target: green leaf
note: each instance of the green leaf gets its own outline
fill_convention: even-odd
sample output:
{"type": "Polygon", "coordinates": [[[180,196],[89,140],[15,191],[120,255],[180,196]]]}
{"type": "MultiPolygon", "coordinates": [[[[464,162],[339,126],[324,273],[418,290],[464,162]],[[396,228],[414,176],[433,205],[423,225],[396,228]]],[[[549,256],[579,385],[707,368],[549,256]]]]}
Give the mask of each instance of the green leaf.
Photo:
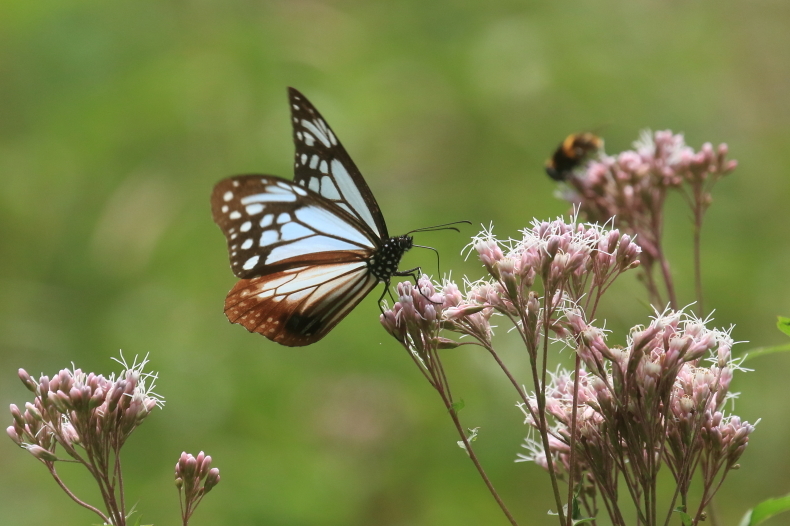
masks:
{"type": "Polygon", "coordinates": [[[581,512],[579,504],[578,495],[578,484],[572,500],[572,506],[571,517],[574,521],[574,525],[576,523],[575,520],[581,518],[581,512]]]}
{"type": "Polygon", "coordinates": [[[685,512],[682,507],[678,506],[673,511],[679,515],[684,526],[692,526],[693,522],[692,517],[685,512]]]}
{"type": "Polygon", "coordinates": [[[790,511],[790,494],[781,497],[769,499],[762,502],[746,513],[741,521],[740,526],[755,526],[768,519],[783,512],[790,511]]]}
{"type": "Polygon", "coordinates": [[[457,413],[462,409],[465,407],[465,403],[463,399],[460,399],[460,400],[451,404],[451,407],[454,412],[457,413]]]}
{"type": "Polygon", "coordinates": [[[777,324],[777,328],[786,335],[790,336],[790,318],[782,317],[783,316],[778,316],[777,324]]]}
{"type": "MultiPolygon", "coordinates": [[[[572,523],[574,526],[577,525],[591,522],[595,520],[595,517],[582,517],[581,510],[578,497],[582,489],[582,485],[580,481],[576,486],[576,487],[572,501],[572,505],[571,518],[573,519],[572,523]]],[[[566,508],[567,511],[567,505],[566,508]]]]}

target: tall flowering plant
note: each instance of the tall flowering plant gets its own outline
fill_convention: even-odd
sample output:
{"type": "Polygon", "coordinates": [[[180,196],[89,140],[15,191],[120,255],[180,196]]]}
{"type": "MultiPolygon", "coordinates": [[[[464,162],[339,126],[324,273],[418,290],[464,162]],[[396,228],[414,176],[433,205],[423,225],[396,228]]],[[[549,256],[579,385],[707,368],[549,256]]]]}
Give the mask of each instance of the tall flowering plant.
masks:
{"type": "MultiPolygon", "coordinates": [[[[132,434],[155,409],[164,406],[164,399],[154,392],[157,374],[145,371],[148,359],[128,365],[121,355],[122,372],[106,376],[83,372],[80,368],[64,369],[52,377],[43,375],[36,379],[22,368],[18,374],[25,387],[34,394],[33,402],[27,402],[23,411],[13,403],[9,408],[14,422],[7,429],[7,434],[17,445],[26,450],[45,467],[59,487],[77,504],[91,511],[107,525],[125,526],[132,511],[127,509],[120,451],[132,434]],[[103,509],[81,499],[66,484],[55,467],[61,462],[74,462],[82,465],[95,480],[103,502],[103,509]]],[[[211,458],[201,452],[197,459],[183,452],[176,469],[175,482],[180,494],[183,487],[186,493],[182,498],[182,524],[186,526],[196,506],[207,492],[220,481],[218,468],[210,468],[211,458]]]]}
{"type": "Polygon", "coordinates": [[[712,189],[719,180],[737,167],[737,162],[727,158],[728,146],[722,143],[715,148],[706,142],[699,151],[695,151],[685,143],[684,136],[667,130],[654,132],[645,130],[634,144],[634,149],[624,151],[614,156],[600,155],[567,178],[568,191],[563,194],[568,201],[577,205],[587,219],[598,222],[614,220],[619,228],[635,237],[642,249],[642,276],[654,305],[663,305],[665,298],[672,308],[678,309],[678,302],[670,267],[662,242],[664,226],[664,208],[668,194],[673,191],[681,194],[692,212],[694,241],[693,249],[698,312],[703,315],[700,243],[704,216],[712,201],[712,189]],[[666,292],[665,297],[654,275],[655,267],[659,268],[666,292]]]}
{"type": "MultiPolygon", "coordinates": [[[[593,523],[604,512],[616,526],[625,526],[627,517],[635,512],[639,526],[667,525],[675,511],[690,525],[706,518],[705,509],[730,470],[735,469],[754,426],[725,411],[732,377],[741,364],[732,358],[730,331],[710,328],[711,322],[671,306],[656,312],[652,319],[631,329],[622,346],[608,344],[608,334],[595,319],[600,299],[621,274],[662,259],[652,243],[639,242],[643,225],[651,225],[651,209],[631,204],[632,217],[614,227],[617,195],[593,192],[589,200],[582,191],[574,195],[582,212],[605,223],[582,223],[574,216],[569,220],[535,221],[515,239],[500,242],[489,227],[473,238],[469,248],[482,263],[487,275],[479,280],[465,280],[464,292],[451,280],[436,282],[423,275],[414,285],[406,281],[397,285],[398,300],[380,316],[382,325],[400,343],[441,398],[468,454],[511,524],[517,524],[474,453],[471,439],[477,437],[477,430],[466,436],[441,358],[442,350],[472,344],[486,350],[514,389],[531,432],[517,461],[534,461],[548,472],[558,521],[563,526],[585,520],[593,523]],[[491,317],[503,317],[518,334],[526,351],[533,390],[527,390],[495,351],[491,317]],[[576,362],[573,370],[548,371],[549,353],[556,348],[571,348],[576,362]],[[673,475],[677,491],[665,502],[659,502],[657,491],[658,475],[662,467],[673,475]],[[703,489],[699,501],[691,502],[690,489],[696,473],[701,475],[703,489]]],[[[657,171],[664,176],[643,181],[642,197],[662,195],[664,180],[676,181],[681,172],[710,173],[711,163],[703,171],[690,161],[657,171]]],[[[720,147],[716,175],[734,166],[722,160],[726,150],[720,147]]],[[[655,298],[656,289],[647,279],[648,292],[655,298]]],[[[719,177],[699,174],[700,180],[719,177]]],[[[614,162],[606,170],[620,170],[614,162]]]]}

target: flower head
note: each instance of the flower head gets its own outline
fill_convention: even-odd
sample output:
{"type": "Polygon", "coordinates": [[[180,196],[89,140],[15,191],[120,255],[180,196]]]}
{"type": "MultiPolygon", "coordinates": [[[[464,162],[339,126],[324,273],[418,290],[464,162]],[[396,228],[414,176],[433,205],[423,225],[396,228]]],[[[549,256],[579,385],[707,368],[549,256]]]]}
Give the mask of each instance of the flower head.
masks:
{"type": "Polygon", "coordinates": [[[79,446],[96,454],[104,454],[107,448],[119,449],[128,437],[156,407],[164,404],[163,398],[154,392],[156,374],[144,371],[147,359],[127,365],[121,356],[120,363],[124,369],[117,375],[104,376],[83,372],[80,368],[64,369],[51,378],[43,375],[36,381],[23,369],[19,369],[19,376],[25,386],[36,395],[32,403],[27,403],[23,414],[15,405],[10,406],[14,422],[6,431],[13,440],[41,460],[50,461],[56,459],[55,446],[60,445],[71,456],[76,459],[80,458],[74,446],[79,446]],[[39,448],[48,451],[49,455],[42,454],[39,448]]]}

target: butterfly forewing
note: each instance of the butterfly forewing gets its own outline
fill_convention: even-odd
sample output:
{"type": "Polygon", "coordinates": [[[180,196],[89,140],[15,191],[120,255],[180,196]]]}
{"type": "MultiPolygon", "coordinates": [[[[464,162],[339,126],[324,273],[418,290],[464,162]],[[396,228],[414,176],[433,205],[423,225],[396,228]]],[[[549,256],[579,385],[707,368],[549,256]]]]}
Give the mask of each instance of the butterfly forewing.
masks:
{"type": "Polygon", "coordinates": [[[322,338],[376,286],[377,280],[369,273],[365,262],[352,262],[298,267],[250,279],[241,279],[226,297],[225,312],[230,322],[241,324],[251,332],[257,332],[276,342],[289,346],[307,345],[322,338]]]}
{"type": "Polygon", "coordinates": [[[227,238],[231,267],[237,277],[250,278],[283,269],[301,265],[364,260],[376,249],[377,243],[355,218],[310,190],[273,176],[248,175],[228,178],[215,185],[211,200],[213,217],[227,238]]]}
{"type": "Polygon", "coordinates": [[[289,88],[294,141],[296,145],[294,182],[315,191],[353,215],[369,228],[371,233],[381,239],[386,239],[388,235],[385,223],[375,198],[355,165],[334,133],[315,107],[297,90],[289,88]]]}

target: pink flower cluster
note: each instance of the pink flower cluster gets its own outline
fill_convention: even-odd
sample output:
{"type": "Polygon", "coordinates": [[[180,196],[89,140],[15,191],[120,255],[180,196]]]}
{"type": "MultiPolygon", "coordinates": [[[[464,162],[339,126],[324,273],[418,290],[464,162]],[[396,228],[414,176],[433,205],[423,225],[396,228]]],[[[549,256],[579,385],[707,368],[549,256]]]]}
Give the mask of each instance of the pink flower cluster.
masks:
{"type": "Polygon", "coordinates": [[[679,188],[685,183],[694,184],[718,179],[736,168],[738,162],[727,159],[728,147],[724,143],[715,148],[706,142],[698,152],[686,145],[683,135],[666,130],[654,132],[643,131],[639,141],[634,143],[635,150],[627,150],[614,157],[605,155],[589,163],[583,172],[576,174],[569,181],[576,193],[567,196],[571,201],[580,205],[582,211],[588,219],[595,221],[607,221],[615,217],[622,224],[638,227],[650,213],[663,203],[664,195],[669,188],[679,188]]]}
{"type": "Polygon", "coordinates": [[[705,212],[712,202],[711,191],[716,182],[736,168],[738,162],[727,159],[728,147],[724,143],[715,148],[706,142],[698,152],[687,146],[682,135],[666,131],[651,132],[645,131],[634,145],[635,149],[622,152],[616,156],[601,155],[567,179],[568,188],[564,196],[589,220],[599,222],[613,221],[615,225],[633,237],[643,250],[641,260],[645,283],[654,305],[663,305],[662,293],[653,275],[656,263],[660,268],[669,303],[674,309],[678,306],[669,264],[662,246],[664,204],[669,190],[679,191],[691,209],[694,225],[694,251],[698,309],[702,312],[702,292],[700,262],[700,233],[705,212]]]}
{"type": "MultiPolygon", "coordinates": [[[[381,315],[381,324],[406,348],[426,378],[441,395],[471,456],[505,513],[509,514],[480,468],[461,426],[438,351],[469,343],[487,349],[518,393],[528,424],[534,429],[519,460],[532,460],[548,470],[561,524],[565,524],[562,498],[557,481],[564,476],[568,482],[568,502],[577,499],[590,517],[595,515],[602,500],[614,524],[622,526],[630,522],[621,511],[619,496],[625,483],[641,524],[657,524],[656,487],[661,466],[673,474],[679,490],[669,508],[670,516],[679,496],[685,505],[694,473],[702,471],[703,491],[695,524],[729,470],[735,467],[755,427],[724,411],[733,374],[740,362],[731,358],[732,341],[728,331],[709,329],[705,321],[677,310],[660,313],[646,326],[633,327],[624,347],[608,345],[605,331],[592,324],[600,298],[620,274],[640,265],[641,248],[631,235],[605,225],[581,224],[573,220],[535,221],[516,239],[500,243],[489,228],[473,238],[468,250],[478,256],[488,276],[466,284],[463,294],[452,280],[439,284],[422,275],[415,286],[408,282],[397,284],[398,301],[381,315]],[[510,322],[526,347],[535,392],[529,395],[497,354],[493,344],[491,318],[495,313],[510,322]],[[548,353],[552,341],[560,341],[575,352],[576,370],[547,372],[548,353]],[[449,332],[461,335],[457,341],[442,335],[449,332]]],[[[657,133],[650,167],[667,185],[676,184],[678,162],[692,172],[711,152],[691,156],[678,136],[657,133]]],[[[624,156],[622,164],[640,172],[635,157],[624,156]]],[[[649,155],[644,151],[639,157],[645,163],[649,155]]]]}
{"type": "Polygon", "coordinates": [[[164,403],[161,397],[152,392],[154,375],[143,373],[144,362],[125,368],[118,378],[86,373],[78,369],[64,369],[51,379],[44,375],[37,382],[23,369],[19,369],[19,376],[25,386],[35,394],[34,401],[26,404],[24,414],[15,404],[10,405],[14,424],[6,429],[12,440],[42,460],[53,461],[57,459],[56,448],[59,444],[67,454],[76,460],[83,458],[74,446],[79,446],[93,455],[97,455],[101,458],[108,454],[107,448],[119,449],[134,430],[150,413],[155,407],[164,403]]]}
{"type": "Polygon", "coordinates": [[[201,451],[196,457],[183,451],[175,467],[175,481],[181,499],[182,523],[186,526],[191,516],[205,495],[219,483],[220,477],[218,468],[211,468],[212,458],[201,451]]]}
{"type": "MultiPolygon", "coordinates": [[[[647,327],[632,328],[625,347],[609,346],[603,331],[587,323],[579,310],[570,309],[566,313],[567,343],[576,349],[587,370],[580,370],[576,406],[577,456],[589,482],[607,499],[616,495],[618,478],[634,481],[654,480],[663,461],[668,465],[682,493],[687,491],[696,465],[701,463],[706,491],[701,510],[715,491],[714,479],[736,465],[755,427],[735,416],[725,416],[724,410],[734,370],[739,366],[731,357],[732,340],[728,332],[707,328],[704,321],[681,312],[668,311],[656,316],[647,327]]],[[[547,390],[546,410],[554,419],[550,455],[556,469],[569,470],[574,384],[571,372],[561,371],[553,375],[547,390]]],[[[533,460],[542,465],[547,464],[546,455],[537,441],[529,440],[529,455],[520,455],[520,460],[533,460]]],[[[529,408],[523,407],[529,425],[538,428],[534,415],[538,406],[537,396],[532,394],[529,408]]]]}
{"type": "Polygon", "coordinates": [[[127,515],[124,502],[120,455],[120,450],[132,433],[156,407],[164,404],[163,399],[153,392],[156,374],[144,372],[147,359],[129,366],[121,359],[122,371],[118,376],[112,375],[108,378],[78,369],[64,369],[51,378],[45,375],[36,380],[23,369],[19,369],[19,376],[24,385],[35,395],[33,402],[26,403],[24,413],[13,403],[10,408],[14,423],[6,429],[10,438],[44,464],[54,479],[73,501],[97,514],[107,524],[126,525],[127,515]],[[66,487],[55,468],[56,461],[65,460],[58,455],[58,447],[73,460],[85,466],[97,482],[104,502],[106,513],[80,499],[66,487]]]}
{"type": "Polygon", "coordinates": [[[531,228],[525,229],[520,240],[500,243],[488,229],[472,239],[471,247],[488,272],[489,278],[467,283],[466,293],[462,294],[454,282],[433,283],[424,275],[415,286],[408,282],[397,284],[398,300],[393,307],[382,314],[381,321],[388,332],[419,354],[432,344],[436,348],[454,346],[454,342],[438,336],[441,328],[469,336],[485,344],[490,344],[491,332],[490,317],[495,312],[519,321],[521,327],[529,329],[533,340],[537,335],[538,314],[546,307],[552,313],[569,301],[573,304],[584,299],[585,303],[592,303],[620,273],[638,266],[639,246],[631,242],[630,236],[593,224],[579,224],[558,219],[551,222],[534,222],[531,228]],[[533,290],[536,280],[542,283],[542,290],[533,290]]]}

